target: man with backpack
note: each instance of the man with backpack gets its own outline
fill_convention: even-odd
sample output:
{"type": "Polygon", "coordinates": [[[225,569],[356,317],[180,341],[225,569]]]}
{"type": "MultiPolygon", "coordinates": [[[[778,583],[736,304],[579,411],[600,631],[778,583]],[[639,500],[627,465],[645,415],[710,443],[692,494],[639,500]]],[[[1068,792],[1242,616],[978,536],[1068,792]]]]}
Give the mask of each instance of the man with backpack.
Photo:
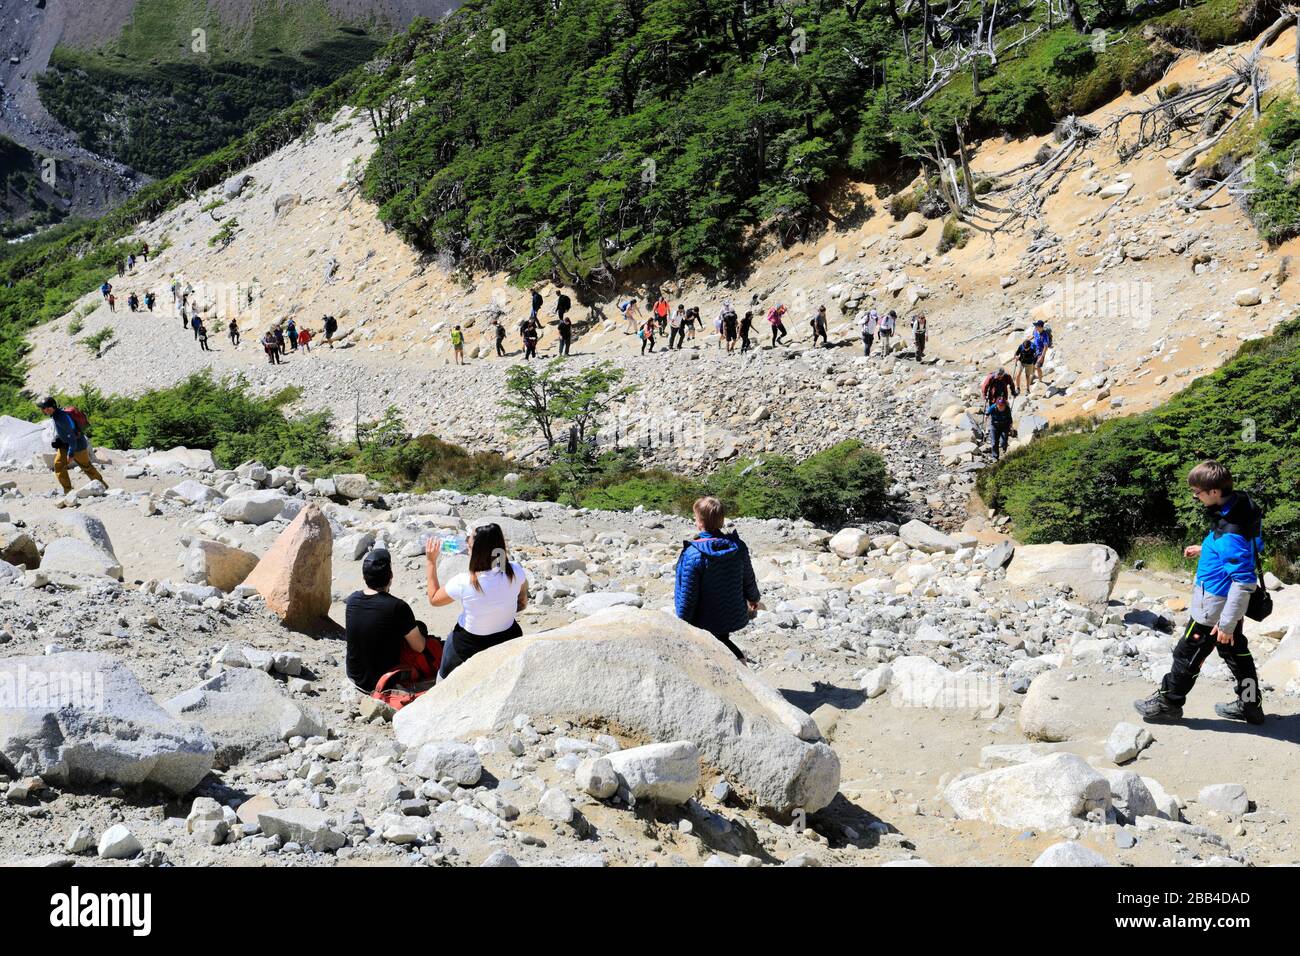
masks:
{"type": "Polygon", "coordinates": [[[505,327],[499,317],[493,319],[493,329],[495,341],[496,353],[498,357],[502,357],[506,355],[504,344],[507,332],[505,327]]]}
{"type": "Polygon", "coordinates": [[[555,309],[557,318],[557,322],[563,323],[565,315],[571,310],[571,299],[561,290],[557,290],[557,295],[555,309]]]}
{"type": "Polygon", "coordinates": [[[879,320],[879,339],[883,357],[888,356],[891,350],[893,337],[895,332],[897,316],[896,312],[891,309],[879,320]]]}
{"type": "Polygon", "coordinates": [[[389,593],[393,578],[390,551],[376,547],[367,553],[362,562],[363,589],[353,592],[345,601],[345,625],[346,637],[345,670],[350,682],[369,694],[385,674],[404,666],[409,667],[418,678],[424,670],[429,678],[436,673],[441,657],[441,646],[437,640],[429,638],[426,626],[416,619],[409,604],[389,593]],[[419,658],[428,654],[430,667],[421,665],[419,658]]]}
{"type": "Polygon", "coordinates": [[[1034,329],[1032,340],[1036,355],[1036,360],[1034,368],[1037,381],[1043,382],[1043,367],[1048,354],[1054,344],[1051,330],[1042,319],[1034,321],[1034,329]]]}
{"type": "Polygon", "coordinates": [[[987,376],[981,386],[981,394],[985,402],[989,405],[995,404],[998,398],[1018,397],[1019,392],[1012,378],[1003,368],[1000,367],[987,376]]]}
{"type": "Polygon", "coordinates": [[[911,320],[912,329],[914,336],[916,362],[921,363],[924,359],[924,353],[927,339],[928,329],[927,317],[922,313],[916,313],[911,320]]]}
{"type": "Polygon", "coordinates": [[[877,332],[879,323],[879,315],[873,307],[864,313],[860,326],[861,335],[864,345],[864,356],[870,356],[874,338],[877,332]]]}
{"type": "Polygon", "coordinates": [[[1012,412],[1005,395],[1001,395],[985,410],[989,422],[993,459],[997,461],[1001,453],[1007,451],[1009,444],[1009,438],[1013,429],[1013,421],[1012,412]]]}
{"type": "Polygon", "coordinates": [[[337,321],[335,317],[331,315],[324,316],[323,325],[326,343],[330,345],[331,349],[334,349],[333,339],[338,327],[337,321]]]}
{"type": "Polygon", "coordinates": [[[1243,618],[1263,619],[1271,610],[1271,602],[1264,588],[1258,555],[1262,549],[1262,512],[1245,492],[1235,491],[1228,467],[1209,459],[1191,469],[1187,480],[1193,496],[1205,508],[1212,527],[1200,545],[1185,547],[1184,556],[1198,559],[1187,628],[1172,652],[1172,666],[1154,695],[1133,705],[1146,722],[1173,722],[1182,718],[1182,708],[1210,651],[1217,651],[1235,680],[1236,700],[1214,706],[1219,717],[1258,725],[1265,722],[1256,668],[1243,629],[1243,618]]]}
{"type": "Polygon", "coordinates": [[[107,486],[106,481],[91,462],[89,441],[87,436],[88,424],[86,417],[76,407],[59,408],[53,397],[46,397],[40,402],[39,407],[43,414],[52,417],[56,438],[51,444],[56,450],[54,469],[58,480],[65,494],[72,491],[72,485],[68,470],[69,457],[93,481],[98,481],[107,486]]]}
{"type": "Polygon", "coordinates": [[[1014,383],[1018,386],[1023,375],[1025,391],[1029,392],[1033,383],[1034,371],[1038,358],[1032,335],[1026,337],[1016,349],[1014,354],[1017,370],[1014,383]]]}
{"type": "Polygon", "coordinates": [[[698,534],[684,543],[676,565],[675,578],[675,612],[680,619],[711,633],[739,659],[745,661],[743,653],[730,639],[730,634],[745,627],[757,612],[761,598],[748,549],[736,532],[724,533],[725,509],[719,498],[709,496],[696,500],[693,509],[698,534]]]}

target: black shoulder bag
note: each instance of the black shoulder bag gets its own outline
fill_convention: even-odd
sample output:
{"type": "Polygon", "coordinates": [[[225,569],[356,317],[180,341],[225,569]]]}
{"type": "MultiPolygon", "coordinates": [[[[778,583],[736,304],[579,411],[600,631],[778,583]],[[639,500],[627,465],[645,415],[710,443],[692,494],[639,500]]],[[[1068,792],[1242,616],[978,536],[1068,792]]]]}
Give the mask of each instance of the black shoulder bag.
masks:
{"type": "Polygon", "coordinates": [[[1273,600],[1266,587],[1257,549],[1254,538],[1252,538],[1252,553],[1254,557],[1258,583],[1257,588],[1251,593],[1245,613],[1247,617],[1255,621],[1263,621],[1273,613],[1273,600]]]}

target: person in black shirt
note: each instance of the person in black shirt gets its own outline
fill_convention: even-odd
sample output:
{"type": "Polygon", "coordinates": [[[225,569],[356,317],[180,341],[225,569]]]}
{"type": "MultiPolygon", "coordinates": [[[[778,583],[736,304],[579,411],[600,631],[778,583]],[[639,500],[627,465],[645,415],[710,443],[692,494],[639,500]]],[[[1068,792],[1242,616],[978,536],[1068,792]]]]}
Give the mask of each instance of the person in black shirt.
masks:
{"type": "Polygon", "coordinates": [[[557,296],[555,308],[558,321],[562,323],[565,316],[571,308],[571,299],[562,291],[557,291],[557,296]]]}
{"type": "Polygon", "coordinates": [[[399,668],[404,646],[418,654],[425,652],[427,641],[427,627],[416,620],[409,604],[388,593],[393,577],[390,554],[385,548],[370,550],[363,561],[362,570],[365,588],[352,593],[346,600],[346,674],[357,687],[369,693],[384,674],[399,668]]]}
{"type": "Polygon", "coordinates": [[[558,323],[559,335],[559,355],[570,355],[572,327],[572,321],[565,316],[562,316],[558,323]]]}

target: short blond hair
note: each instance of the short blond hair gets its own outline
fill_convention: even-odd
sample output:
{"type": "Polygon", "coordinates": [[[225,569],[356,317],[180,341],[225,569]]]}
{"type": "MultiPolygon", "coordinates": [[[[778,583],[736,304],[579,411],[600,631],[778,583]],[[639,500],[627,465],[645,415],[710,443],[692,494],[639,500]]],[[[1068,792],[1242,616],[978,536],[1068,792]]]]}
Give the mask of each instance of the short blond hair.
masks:
{"type": "Polygon", "coordinates": [[[706,496],[698,499],[694,502],[693,510],[696,517],[707,531],[714,532],[721,530],[726,518],[725,508],[721,500],[713,496],[706,496]]]}
{"type": "Polygon", "coordinates": [[[1233,487],[1233,479],[1230,471],[1225,465],[1213,460],[1206,460],[1192,468],[1188,476],[1188,483],[1190,487],[1199,491],[1219,490],[1224,492],[1231,491],[1233,487]]]}

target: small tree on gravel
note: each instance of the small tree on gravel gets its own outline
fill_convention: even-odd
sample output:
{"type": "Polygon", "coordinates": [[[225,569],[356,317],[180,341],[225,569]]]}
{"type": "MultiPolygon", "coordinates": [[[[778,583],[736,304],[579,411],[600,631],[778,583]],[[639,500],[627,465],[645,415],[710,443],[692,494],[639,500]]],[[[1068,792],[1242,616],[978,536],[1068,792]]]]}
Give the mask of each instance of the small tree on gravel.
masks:
{"type": "Polygon", "coordinates": [[[637,387],[623,384],[624,370],[607,361],[570,373],[565,371],[566,363],[558,358],[539,368],[528,364],[514,365],[506,375],[506,396],[501,402],[508,429],[516,434],[526,434],[535,430],[546,442],[548,450],[575,483],[594,465],[597,459],[596,440],[600,418],[614,403],[624,401],[637,387]]]}

